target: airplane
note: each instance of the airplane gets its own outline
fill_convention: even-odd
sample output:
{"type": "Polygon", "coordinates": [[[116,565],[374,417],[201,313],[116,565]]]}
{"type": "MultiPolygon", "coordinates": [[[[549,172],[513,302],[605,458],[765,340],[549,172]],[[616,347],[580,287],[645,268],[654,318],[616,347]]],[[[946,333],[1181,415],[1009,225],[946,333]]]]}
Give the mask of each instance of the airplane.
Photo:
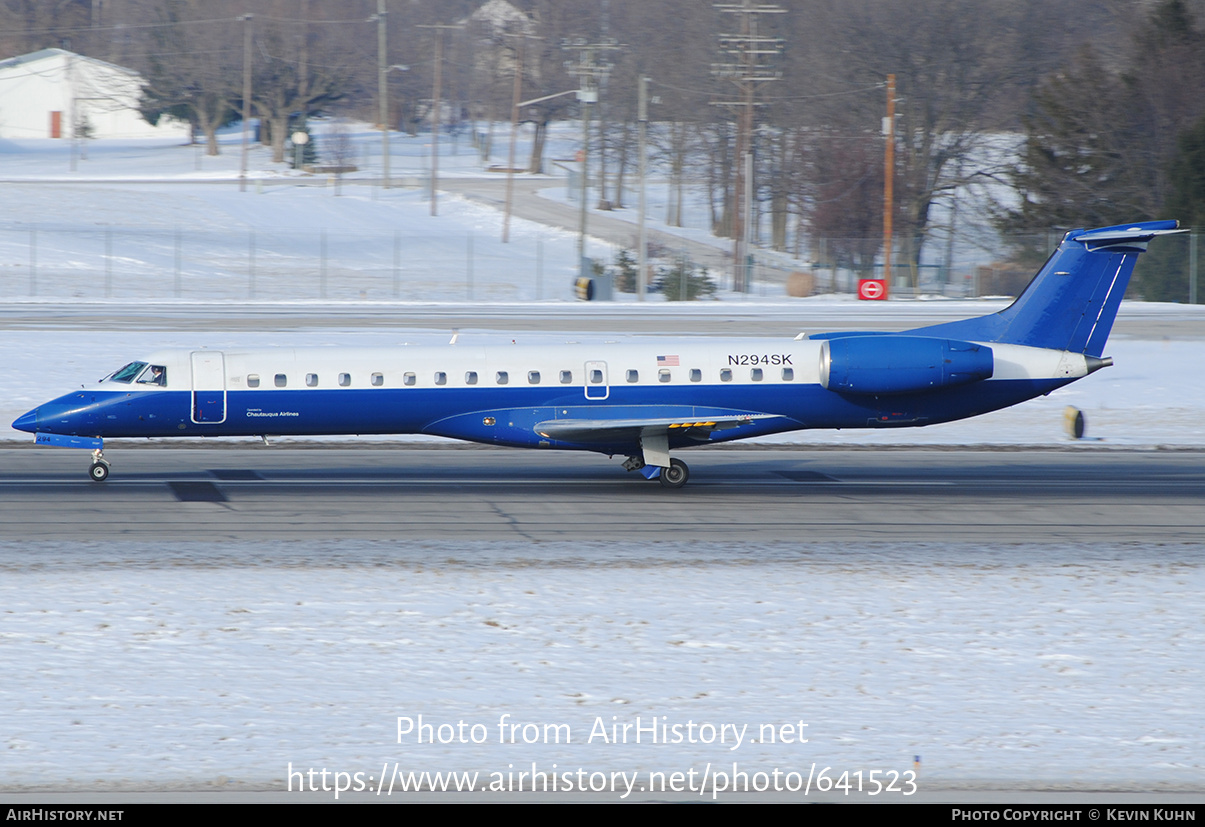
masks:
{"type": "Polygon", "coordinates": [[[91,449],[90,479],[102,483],[111,469],[103,451],[105,438],[310,435],[426,434],[503,446],[591,451],[627,457],[622,466],[674,490],[688,482],[689,467],[671,451],[801,429],[917,427],[975,416],[1043,395],[1112,364],[1102,353],[1138,256],[1156,236],[1185,231],[1174,221],[1152,221],[1067,232],[1056,250],[1017,299],[998,313],[899,332],[836,332],[797,337],[791,340],[753,339],[588,345],[479,347],[456,344],[386,349],[169,350],[141,356],[94,384],[56,398],[17,418],[12,427],[36,434],[37,444],[91,449]]]}

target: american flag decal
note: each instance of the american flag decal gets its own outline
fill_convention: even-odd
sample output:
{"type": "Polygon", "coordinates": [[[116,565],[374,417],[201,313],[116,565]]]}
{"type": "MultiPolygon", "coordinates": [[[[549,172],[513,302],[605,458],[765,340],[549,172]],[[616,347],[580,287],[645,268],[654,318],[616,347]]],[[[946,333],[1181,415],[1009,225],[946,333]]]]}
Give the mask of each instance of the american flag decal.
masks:
{"type": "Polygon", "coordinates": [[[659,355],[657,358],[657,363],[659,367],[666,367],[679,366],[679,359],[678,355],[671,355],[663,356],[659,355]]]}

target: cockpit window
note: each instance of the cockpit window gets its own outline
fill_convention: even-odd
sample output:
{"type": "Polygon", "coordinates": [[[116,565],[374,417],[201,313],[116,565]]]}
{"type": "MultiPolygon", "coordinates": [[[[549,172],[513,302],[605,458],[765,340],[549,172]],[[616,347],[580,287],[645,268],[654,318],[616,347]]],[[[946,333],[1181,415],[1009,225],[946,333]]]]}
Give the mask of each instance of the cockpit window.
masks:
{"type": "Polygon", "coordinates": [[[151,365],[141,374],[137,380],[137,384],[144,384],[160,386],[166,386],[167,383],[166,370],[165,366],[159,365],[151,365]]]}
{"type": "Polygon", "coordinates": [[[147,367],[147,363],[141,362],[131,362],[108,377],[109,381],[126,383],[130,383],[143,369],[147,367]]]}

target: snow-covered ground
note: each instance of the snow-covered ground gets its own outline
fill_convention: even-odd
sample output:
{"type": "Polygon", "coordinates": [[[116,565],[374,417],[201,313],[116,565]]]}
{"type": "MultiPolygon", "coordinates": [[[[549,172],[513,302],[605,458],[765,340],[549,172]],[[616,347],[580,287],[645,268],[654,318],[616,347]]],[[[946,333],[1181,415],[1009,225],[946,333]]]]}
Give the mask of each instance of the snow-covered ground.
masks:
{"type": "MultiPolygon", "coordinates": [[[[72,161],[71,142],[51,140],[0,141],[0,176],[7,195],[0,207],[0,298],[257,299],[519,301],[572,299],[572,281],[578,270],[576,234],[513,219],[507,244],[502,244],[502,214],[444,192],[438,199],[438,216],[430,215],[431,136],[394,134],[391,140],[391,190],[378,185],[382,170],[379,134],[355,123],[351,127],[360,170],[341,179],[303,174],[271,162],[269,150],[255,145],[250,153],[246,192],[239,192],[240,136],[236,129],[222,134],[222,155],[208,158],[197,148],[150,140],[89,142],[86,160],[72,161]]],[[[649,186],[648,226],[730,251],[730,243],[710,236],[710,214],[702,187],[687,188],[682,228],[663,224],[667,182],[654,170],[649,186]]],[[[496,130],[492,154],[483,158],[465,134],[440,139],[440,175],[443,179],[482,177],[500,183],[501,173],[486,171],[505,155],[504,130],[496,130]]],[[[576,215],[575,193],[566,190],[568,164],[557,161],[575,155],[577,131],[564,125],[551,131],[548,147],[548,176],[523,179],[546,182],[546,198],[564,204],[567,216],[576,215]]],[[[971,262],[986,263],[998,256],[979,240],[956,253],[957,272],[969,275],[971,262]]],[[[591,238],[586,252],[601,263],[612,263],[618,248],[591,238]]],[[[611,218],[635,223],[636,194],[629,190],[624,208],[605,212],[611,218]]],[[[754,284],[757,296],[782,295],[781,277],[777,283],[754,284]]],[[[784,272],[809,266],[775,253],[784,272]]],[[[523,132],[518,157],[527,157],[527,135],[523,132]]],[[[317,132],[320,146],[331,124],[321,124],[317,132]]]]}
{"type": "MultiPolygon", "coordinates": [[[[201,173],[191,169],[197,156],[192,148],[145,142],[97,142],[77,173],[67,175],[65,149],[56,141],[0,142],[0,178],[5,178],[6,197],[0,207],[0,296],[7,298],[241,300],[245,299],[523,301],[569,298],[577,267],[575,235],[515,219],[507,245],[501,242],[502,217],[497,211],[445,195],[433,217],[426,190],[413,185],[387,189],[365,184],[334,187],[326,177],[302,176],[271,162],[266,150],[257,147],[248,192],[238,191],[238,147],[225,144],[225,155],[204,159],[201,173]]],[[[405,154],[393,166],[400,180],[407,176],[405,154]]],[[[610,258],[607,246],[595,244],[595,253],[610,258]]]]}
{"type": "Polygon", "coordinates": [[[288,767],[380,776],[382,769],[508,773],[522,770],[644,773],[740,769],[748,773],[835,771],[908,771],[919,756],[921,788],[1200,790],[1205,766],[1205,666],[1199,595],[1205,590],[1205,559],[1199,549],[1159,546],[1040,546],[759,544],[754,538],[741,544],[519,543],[263,543],[97,542],[72,547],[0,542],[0,648],[5,787],[56,789],[286,789],[288,767]],[[680,726],[681,742],[609,742],[597,734],[636,721],[680,726]],[[544,741],[544,724],[569,725],[570,744],[523,743],[527,739],[544,741]],[[749,727],[740,746],[717,738],[727,724],[749,727]],[[397,718],[434,728],[420,744],[417,728],[399,738],[397,718]],[[513,743],[499,743],[499,721],[520,725],[513,743]]]}

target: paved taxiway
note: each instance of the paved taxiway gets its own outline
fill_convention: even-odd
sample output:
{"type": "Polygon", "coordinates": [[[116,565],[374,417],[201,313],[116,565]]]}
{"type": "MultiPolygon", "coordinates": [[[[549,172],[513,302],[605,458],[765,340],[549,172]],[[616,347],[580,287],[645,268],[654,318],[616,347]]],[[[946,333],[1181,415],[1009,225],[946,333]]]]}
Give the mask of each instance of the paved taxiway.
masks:
{"type": "Polygon", "coordinates": [[[673,492],[620,469],[618,460],[589,454],[367,443],[350,446],[125,447],[115,442],[106,454],[115,465],[108,483],[88,482],[86,452],[31,448],[0,450],[5,475],[0,484],[0,537],[8,540],[109,538],[193,540],[341,539],[591,541],[619,539],[643,541],[1070,542],[1200,543],[1205,540],[1205,454],[1193,451],[966,451],[746,449],[681,452],[693,471],[688,487],[673,492]]]}
{"type": "MultiPolygon", "coordinates": [[[[801,332],[856,330],[898,331],[986,314],[1003,308],[1008,301],[961,302],[841,303],[774,302],[766,304],[751,296],[749,302],[599,303],[507,305],[300,302],[292,304],[273,302],[142,302],[32,301],[0,302],[0,330],[154,330],[181,332],[313,330],[335,329],[360,330],[371,328],[430,331],[567,332],[578,334],[792,337],[801,332]]],[[[1114,329],[1115,335],[1154,339],[1205,338],[1205,305],[1176,305],[1129,302],[1122,305],[1114,329]]]]}

